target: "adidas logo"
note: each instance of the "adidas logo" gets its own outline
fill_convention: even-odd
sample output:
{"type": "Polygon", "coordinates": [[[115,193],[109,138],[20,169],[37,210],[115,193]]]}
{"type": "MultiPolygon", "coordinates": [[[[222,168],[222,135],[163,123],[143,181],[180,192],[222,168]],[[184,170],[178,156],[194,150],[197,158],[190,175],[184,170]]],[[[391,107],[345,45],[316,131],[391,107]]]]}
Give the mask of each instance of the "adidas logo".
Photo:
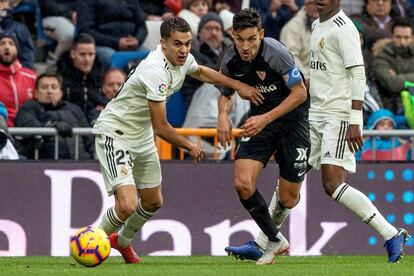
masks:
{"type": "Polygon", "coordinates": [[[329,151],[328,151],[322,156],[325,157],[329,157],[330,159],[331,155],[329,151]]]}

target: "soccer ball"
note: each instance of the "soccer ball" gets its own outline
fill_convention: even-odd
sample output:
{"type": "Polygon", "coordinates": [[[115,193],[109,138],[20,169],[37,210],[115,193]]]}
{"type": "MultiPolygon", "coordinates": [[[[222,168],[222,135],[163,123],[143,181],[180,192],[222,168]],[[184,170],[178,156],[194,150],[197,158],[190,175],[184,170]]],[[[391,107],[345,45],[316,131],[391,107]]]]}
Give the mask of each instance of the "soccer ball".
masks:
{"type": "Polygon", "coordinates": [[[71,237],[70,246],[70,252],[72,257],[80,264],[88,267],[92,267],[96,266],[100,264],[106,260],[110,253],[111,248],[110,243],[108,237],[105,232],[101,229],[96,227],[88,226],[83,228],[78,231],[71,237]]]}

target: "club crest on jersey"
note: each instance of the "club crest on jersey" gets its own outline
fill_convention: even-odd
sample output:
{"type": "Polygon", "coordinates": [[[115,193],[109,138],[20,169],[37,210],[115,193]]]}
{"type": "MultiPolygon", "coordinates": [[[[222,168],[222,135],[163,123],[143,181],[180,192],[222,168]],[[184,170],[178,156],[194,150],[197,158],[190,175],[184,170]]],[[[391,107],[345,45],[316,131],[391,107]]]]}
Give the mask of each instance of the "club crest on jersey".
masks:
{"type": "Polygon", "coordinates": [[[324,38],[321,38],[318,44],[319,49],[323,49],[325,44],[324,38]]]}
{"type": "Polygon", "coordinates": [[[162,95],[163,95],[167,94],[168,90],[168,85],[165,83],[161,83],[158,88],[159,93],[162,95]]]}
{"type": "Polygon", "coordinates": [[[266,72],[264,71],[256,71],[256,73],[261,80],[263,81],[266,77],[266,72]]]}

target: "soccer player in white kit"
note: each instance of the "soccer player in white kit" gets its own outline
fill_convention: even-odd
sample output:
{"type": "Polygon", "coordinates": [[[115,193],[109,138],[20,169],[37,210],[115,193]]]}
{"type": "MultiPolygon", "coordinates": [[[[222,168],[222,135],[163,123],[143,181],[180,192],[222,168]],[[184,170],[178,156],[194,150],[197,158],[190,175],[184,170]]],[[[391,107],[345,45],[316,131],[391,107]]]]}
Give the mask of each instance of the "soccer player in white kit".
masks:
{"type": "Polygon", "coordinates": [[[130,244],[136,232],[141,229],[145,222],[152,217],[162,205],[163,201],[161,190],[161,183],[162,179],[160,165],[154,140],[154,133],[171,144],[186,149],[196,162],[203,158],[203,153],[199,146],[186,138],[177,134],[166,118],[166,99],[181,87],[184,80],[186,73],[201,81],[231,88],[237,91],[242,98],[248,99],[257,104],[261,102],[262,97],[256,89],[240,82],[227,77],[211,69],[197,64],[194,58],[190,53],[192,39],[190,27],[186,21],[180,18],[173,18],[161,23],[161,36],[160,45],[153,51],[132,71],[114,99],[103,110],[94,126],[93,131],[96,136],[96,150],[108,195],[115,195],[115,206],[108,209],[102,219],[100,226],[109,236],[112,247],[120,251],[126,263],[139,263],[140,259],[134,251],[130,244]]]}
{"type": "MultiPolygon", "coordinates": [[[[309,113],[311,148],[309,162],[310,168],[322,169],[322,184],[327,194],[353,212],[363,221],[370,226],[380,235],[384,238],[389,262],[393,263],[398,261],[402,256],[404,243],[408,240],[409,235],[405,229],[396,228],[388,222],[365,195],[345,182],[347,172],[355,173],[356,169],[355,152],[362,148],[362,128],[363,124],[362,109],[366,79],[363,59],[360,46],[359,34],[353,23],[340,8],[340,0],[315,0],[320,17],[313,23],[310,50],[310,95],[311,99],[309,113]]],[[[253,245],[249,242],[243,245],[232,249],[236,256],[242,259],[256,259],[262,255],[267,241],[263,239],[264,233],[260,233],[253,245]]],[[[289,214],[291,210],[280,207],[277,190],[273,196],[269,209],[273,217],[283,222],[289,214]]]]}

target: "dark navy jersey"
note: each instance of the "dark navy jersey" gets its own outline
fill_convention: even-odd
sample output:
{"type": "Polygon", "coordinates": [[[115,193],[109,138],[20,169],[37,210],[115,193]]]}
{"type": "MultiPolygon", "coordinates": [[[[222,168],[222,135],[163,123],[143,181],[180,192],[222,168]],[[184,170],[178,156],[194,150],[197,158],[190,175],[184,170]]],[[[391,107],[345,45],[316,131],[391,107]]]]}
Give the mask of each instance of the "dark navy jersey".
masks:
{"type": "MultiPolygon", "coordinates": [[[[295,65],[293,56],[283,44],[272,38],[265,37],[262,41],[259,51],[255,59],[251,62],[247,62],[242,60],[235,46],[228,49],[223,58],[220,71],[225,75],[238,80],[256,88],[261,92],[264,97],[263,103],[258,106],[251,103],[251,116],[263,114],[268,112],[280,104],[291,93],[289,87],[298,84],[298,82],[303,80],[303,77],[295,65]]],[[[309,95],[307,100],[290,112],[277,119],[292,119],[305,116],[308,117],[309,102],[309,95]]],[[[225,95],[232,95],[234,91],[226,89],[221,92],[225,95]]]]}

